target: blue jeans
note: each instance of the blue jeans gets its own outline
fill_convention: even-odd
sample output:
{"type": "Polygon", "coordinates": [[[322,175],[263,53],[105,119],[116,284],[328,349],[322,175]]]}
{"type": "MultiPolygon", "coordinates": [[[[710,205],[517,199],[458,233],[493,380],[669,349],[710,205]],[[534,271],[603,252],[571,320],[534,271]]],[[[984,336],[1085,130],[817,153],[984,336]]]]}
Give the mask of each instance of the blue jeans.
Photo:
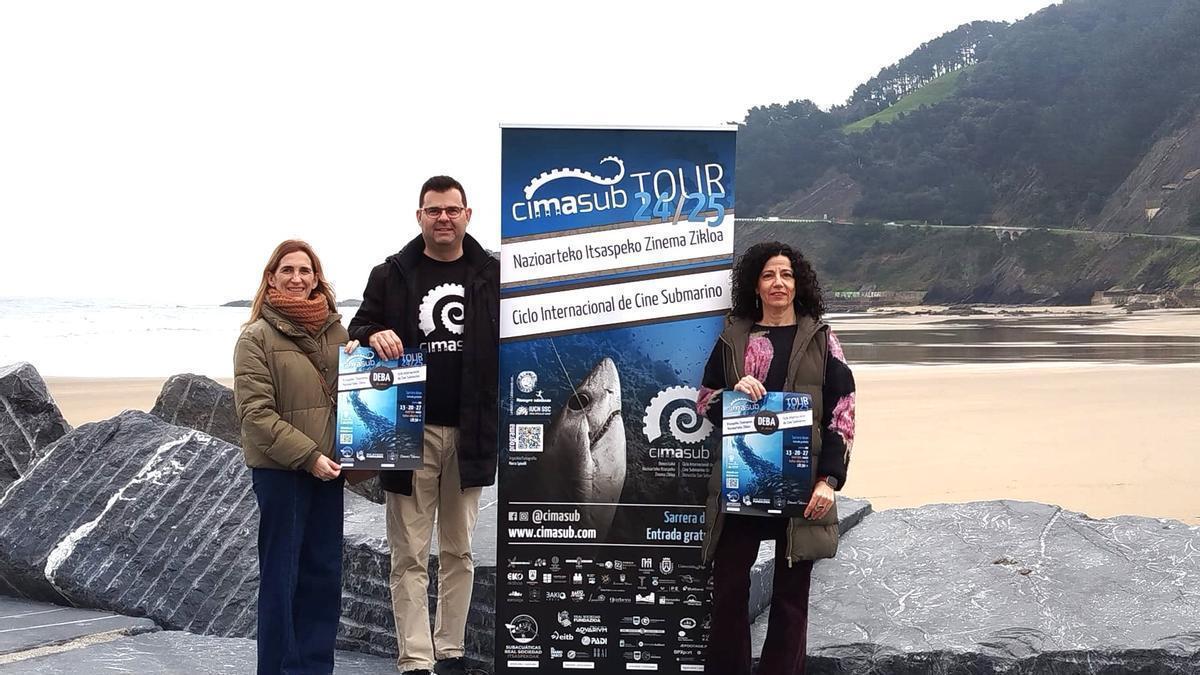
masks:
{"type": "Polygon", "coordinates": [[[260,512],[258,543],[260,581],[258,603],[257,638],[259,675],[289,675],[333,673],[335,641],[340,616],[343,519],[343,478],[323,482],[306,472],[253,468],[252,473],[253,486],[260,512]]]}

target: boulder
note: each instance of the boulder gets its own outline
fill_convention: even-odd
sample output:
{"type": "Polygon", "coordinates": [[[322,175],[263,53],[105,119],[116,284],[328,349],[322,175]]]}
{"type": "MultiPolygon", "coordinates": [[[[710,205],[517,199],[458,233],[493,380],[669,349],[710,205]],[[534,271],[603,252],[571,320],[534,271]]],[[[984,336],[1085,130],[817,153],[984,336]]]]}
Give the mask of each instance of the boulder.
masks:
{"type": "Polygon", "coordinates": [[[33,599],[149,617],[165,628],[220,635],[246,636],[254,632],[257,588],[256,509],[249,474],[237,447],[201,432],[175,426],[140,411],[127,411],[110,420],[82,426],[48,448],[42,460],[0,499],[0,584],[33,599]]]}
{"type": "Polygon", "coordinates": [[[170,377],[164,385],[150,413],[171,424],[198,430],[237,446],[241,446],[240,425],[234,412],[233,393],[231,389],[205,376],[192,374],[178,374],[170,377]]]}
{"type": "MultiPolygon", "coordinates": [[[[1098,520],[1051,505],[1010,500],[888,510],[870,515],[844,538],[837,557],[815,565],[810,599],[809,672],[816,673],[1144,673],[1200,673],[1200,528],[1175,521],[1129,516],[1098,520]]],[[[757,654],[765,634],[766,616],[754,625],[757,654]]]]}
{"type": "MultiPolygon", "coordinates": [[[[752,565],[750,577],[749,606],[751,620],[758,616],[770,605],[775,564],[775,541],[764,541],[761,545],[756,562],[752,565]]],[[[872,508],[869,502],[836,494],[836,506],[839,519],[839,531],[842,535],[861,522],[866,515],[870,513],[872,508]]]]}
{"type": "MultiPolygon", "coordinates": [[[[169,378],[162,389],[150,413],[169,423],[202,431],[240,447],[241,442],[239,421],[236,417],[232,389],[202,375],[180,374],[169,378]]],[[[347,489],[381,505],[384,500],[383,492],[376,477],[352,486],[347,482],[347,489]]]]}
{"type": "Polygon", "coordinates": [[[346,489],[351,492],[371,502],[381,505],[385,502],[385,494],[380,484],[378,477],[373,477],[355,484],[346,483],[346,489]]]}
{"type": "MultiPolygon", "coordinates": [[[[258,513],[249,476],[239,448],[202,432],[172,425],[144,412],[128,411],[112,419],[80,427],[51,446],[31,472],[15,483],[0,502],[0,593],[151,618],[164,628],[211,635],[246,637],[254,635],[258,581],[256,542],[258,513]]],[[[390,566],[383,506],[347,493],[340,648],[393,657],[397,654],[388,578],[390,566]]],[[[477,664],[490,663],[494,625],[496,512],[494,487],[486,489],[475,537],[476,583],[468,622],[467,657],[477,664]]],[[[437,547],[435,539],[430,560],[430,606],[436,599],[437,547]]]]}
{"type": "Polygon", "coordinates": [[[343,569],[342,624],[338,639],[338,648],[385,656],[396,656],[397,648],[389,584],[390,558],[386,534],[384,507],[352,493],[345,495],[345,517],[343,551],[343,569]]]}
{"type": "Polygon", "coordinates": [[[0,367],[0,492],[27,473],[30,467],[42,454],[44,449],[71,429],[61,414],[37,370],[29,363],[20,362],[0,367]]]}

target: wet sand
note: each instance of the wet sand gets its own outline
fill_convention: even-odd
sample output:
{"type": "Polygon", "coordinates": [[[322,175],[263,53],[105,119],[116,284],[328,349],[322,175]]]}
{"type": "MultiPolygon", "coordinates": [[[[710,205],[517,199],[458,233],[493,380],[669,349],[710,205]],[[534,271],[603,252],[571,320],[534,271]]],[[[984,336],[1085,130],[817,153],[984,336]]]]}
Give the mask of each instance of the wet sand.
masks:
{"type": "Polygon", "coordinates": [[[1200,365],[1104,365],[1077,367],[1059,365],[1009,366],[864,367],[856,370],[858,431],[845,492],[870,500],[876,509],[1006,498],[1052,503],[1099,518],[1127,514],[1172,518],[1200,526],[1200,415],[1196,414],[1200,389],[1200,365]]]}
{"type": "Polygon", "coordinates": [[[945,308],[914,307],[840,318],[833,323],[836,331],[872,346],[846,345],[858,386],[858,434],[845,492],[868,499],[879,509],[935,503],[1009,498],[1053,503],[1100,518],[1125,514],[1172,518],[1200,526],[1200,331],[1200,310],[1155,310],[1132,313],[1110,306],[1077,307],[979,307],[983,315],[962,316],[931,314],[945,308]],[[915,347],[902,342],[905,332],[920,332],[922,340],[939,343],[915,347]],[[944,365],[893,365],[907,359],[944,365]],[[1008,342],[1011,336],[1050,342],[1008,342]],[[954,363],[958,359],[989,362],[954,363]],[[865,358],[855,364],[856,350],[865,358]]]}
{"type": "Polygon", "coordinates": [[[882,310],[867,314],[836,315],[829,318],[853,365],[946,365],[1003,364],[1015,366],[1072,363],[1155,365],[1200,363],[1200,310],[1168,310],[1131,313],[1112,307],[1052,308],[1013,308],[983,307],[969,314],[943,314],[936,308],[913,313],[895,310],[882,310]]]}

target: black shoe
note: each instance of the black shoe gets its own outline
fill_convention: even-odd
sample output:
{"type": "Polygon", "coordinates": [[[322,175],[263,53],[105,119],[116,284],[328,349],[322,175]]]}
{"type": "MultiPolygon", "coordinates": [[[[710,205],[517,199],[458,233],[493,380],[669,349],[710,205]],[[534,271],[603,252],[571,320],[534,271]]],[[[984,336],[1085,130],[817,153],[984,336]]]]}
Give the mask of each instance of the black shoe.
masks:
{"type": "Polygon", "coordinates": [[[438,661],[435,666],[434,672],[438,675],[467,675],[465,659],[462,657],[455,657],[438,661]]]}

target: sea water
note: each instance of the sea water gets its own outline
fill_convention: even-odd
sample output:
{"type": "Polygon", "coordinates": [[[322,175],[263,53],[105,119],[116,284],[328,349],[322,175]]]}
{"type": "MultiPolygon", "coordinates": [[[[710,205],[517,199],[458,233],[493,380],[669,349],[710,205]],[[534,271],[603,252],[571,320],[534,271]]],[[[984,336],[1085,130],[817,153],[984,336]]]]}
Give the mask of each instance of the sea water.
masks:
{"type": "MultiPolygon", "coordinates": [[[[188,372],[219,378],[231,378],[233,349],[250,309],[202,305],[154,305],[105,300],[75,300],[32,298],[0,298],[0,365],[28,360],[45,376],[72,377],[161,377],[188,372]]],[[[1122,335],[1119,317],[1080,315],[989,317],[949,317],[921,325],[895,326],[886,318],[860,314],[834,314],[826,317],[840,338],[852,367],[976,364],[1077,364],[1082,363],[1163,364],[1200,362],[1200,335],[1122,335]]],[[[342,307],[343,323],[348,324],[356,309],[342,307]]],[[[695,353],[696,366],[709,356],[708,347],[695,353]]],[[[665,344],[643,344],[651,352],[665,344]]],[[[1190,315],[1198,310],[1172,310],[1190,315]]]]}
{"type": "Polygon", "coordinates": [[[92,300],[71,300],[36,298],[0,298],[0,365],[21,361],[31,362],[43,376],[78,377],[159,377],[188,372],[223,378],[232,376],[233,350],[242,325],[249,316],[249,309],[213,306],[155,305],[92,300]]]}

